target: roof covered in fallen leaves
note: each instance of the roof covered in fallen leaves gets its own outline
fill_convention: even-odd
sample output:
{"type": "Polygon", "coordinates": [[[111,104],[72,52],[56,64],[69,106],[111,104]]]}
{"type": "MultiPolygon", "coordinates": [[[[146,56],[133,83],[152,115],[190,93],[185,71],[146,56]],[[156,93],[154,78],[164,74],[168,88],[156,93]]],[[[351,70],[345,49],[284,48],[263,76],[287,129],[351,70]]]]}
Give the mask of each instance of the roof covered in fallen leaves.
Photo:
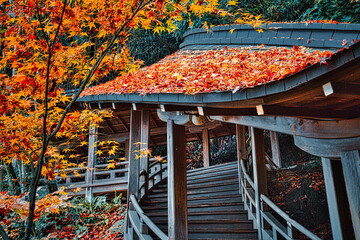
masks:
{"type": "Polygon", "coordinates": [[[193,94],[209,92],[230,91],[235,92],[242,89],[256,86],[279,80],[296,73],[312,65],[319,63],[325,63],[331,57],[333,53],[329,51],[312,50],[312,49],[300,46],[295,46],[291,48],[278,47],[264,48],[264,46],[256,47],[225,48],[216,50],[198,51],[181,50],[150,66],[142,68],[139,71],[120,76],[111,81],[86,89],[81,96],[99,95],[104,94],[120,94],[137,93],[143,95],[154,93],[178,93],[193,94]]]}

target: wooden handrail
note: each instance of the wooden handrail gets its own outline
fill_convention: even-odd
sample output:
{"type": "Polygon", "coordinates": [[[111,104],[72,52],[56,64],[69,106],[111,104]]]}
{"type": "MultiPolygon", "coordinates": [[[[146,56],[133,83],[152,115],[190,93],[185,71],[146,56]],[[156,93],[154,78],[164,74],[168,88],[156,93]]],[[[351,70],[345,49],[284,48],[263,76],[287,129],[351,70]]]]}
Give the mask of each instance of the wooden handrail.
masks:
{"type": "Polygon", "coordinates": [[[255,188],[253,180],[251,179],[246,170],[244,161],[242,159],[241,161],[241,169],[243,174],[246,179],[246,180],[253,189],[255,188]]]}
{"type": "MultiPolygon", "coordinates": [[[[260,200],[262,205],[260,212],[261,226],[257,226],[265,233],[267,229],[264,229],[265,221],[271,226],[273,231],[272,236],[268,236],[268,239],[273,239],[273,236],[276,236],[276,232],[277,233],[281,234],[284,238],[289,240],[294,239],[292,235],[293,228],[297,229],[299,232],[313,240],[321,240],[321,239],[304,227],[301,224],[294,220],[274,203],[265,195],[261,193],[260,200]],[[286,222],[287,226],[282,225],[268,210],[264,211],[264,204],[265,204],[280,216],[286,222]]],[[[252,207],[256,208],[255,201],[247,188],[247,182],[254,191],[255,188],[254,183],[246,171],[245,163],[242,159],[240,162],[241,177],[240,182],[241,191],[243,195],[245,209],[247,209],[249,214],[254,218],[257,216],[252,215],[252,207]]]]}
{"type": "MultiPolygon", "coordinates": [[[[150,218],[144,214],[144,212],[141,208],[134,194],[131,194],[129,198],[130,205],[131,207],[128,211],[128,215],[131,225],[126,227],[129,229],[133,229],[140,239],[147,239],[148,237],[147,228],[151,229],[154,234],[162,240],[169,240],[168,236],[153,222],[152,222],[150,218]]],[[[147,170],[142,170],[138,175],[140,183],[142,177],[144,178],[143,183],[139,186],[138,193],[139,199],[147,195],[148,191],[157,183],[163,179],[166,168],[166,165],[164,169],[162,162],[157,160],[151,163],[148,168],[150,172],[157,164],[161,167],[154,172],[151,172],[151,176],[147,170]],[[160,180],[156,182],[156,176],[160,176],[160,180]],[[150,187],[150,182],[152,179],[152,184],[150,187]],[[144,189],[144,195],[142,193],[144,189]]]]}
{"type": "Polygon", "coordinates": [[[139,224],[135,223],[137,222],[132,222],[132,226],[133,226],[135,231],[138,235],[140,238],[142,234],[139,228],[138,230],[137,228],[141,221],[142,221],[152,230],[154,234],[162,240],[167,240],[169,239],[167,235],[158,227],[153,223],[149,217],[145,215],[143,210],[141,208],[135,196],[133,194],[130,196],[130,200],[132,205],[138,216],[140,221],[139,224]]]}
{"type": "MultiPolygon", "coordinates": [[[[291,218],[291,217],[282,210],[265,195],[261,194],[260,197],[261,201],[265,203],[269,207],[273,210],[281,217],[287,222],[288,226],[291,226],[295,228],[301,232],[303,234],[311,239],[316,240],[321,240],[321,238],[320,238],[311,232],[299,223],[291,218]]],[[[287,236],[288,234],[287,232],[283,232],[282,236],[287,236]]]]}

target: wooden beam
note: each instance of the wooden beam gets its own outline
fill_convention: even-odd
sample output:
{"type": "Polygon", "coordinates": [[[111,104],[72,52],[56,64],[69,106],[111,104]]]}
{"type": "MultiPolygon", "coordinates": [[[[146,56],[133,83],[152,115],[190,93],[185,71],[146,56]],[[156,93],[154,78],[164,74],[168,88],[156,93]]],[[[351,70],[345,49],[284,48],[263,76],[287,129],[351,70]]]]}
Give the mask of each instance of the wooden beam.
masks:
{"type": "Polygon", "coordinates": [[[189,122],[190,120],[190,116],[188,115],[183,115],[179,114],[176,112],[163,112],[158,109],[157,112],[157,114],[160,120],[166,122],[169,120],[173,120],[175,124],[182,125],[183,125],[189,122]]]}
{"type": "MultiPolygon", "coordinates": [[[[130,134],[129,132],[125,132],[123,133],[119,133],[103,136],[99,136],[99,139],[104,140],[111,140],[119,142],[123,142],[128,139],[129,139],[130,134]]],[[[153,136],[161,135],[166,134],[166,127],[157,127],[159,128],[154,128],[150,129],[150,135],[153,136]]]]}
{"type": "Polygon", "coordinates": [[[200,111],[199,112],[200,115],[205,116],[239,116],[237,115],[244,116],[256,116],[257,114],[257,112],[255,108],[215,108],[205,107],[201,107],[202,110],[200,111]]]}
{"type": "Polygon", "coordinates": [[[203,152],[203,163],[204,167],[209,167],[210,165],[210,143],[209,132],[207,128],[203,128],[202,133],[203,152]]]}
{"type": "MultiPolygon", "coordinates": [[[[354,110],[350,111],[346,110],[340,110],[317,108],[295,107],[287,107],[271,105],[256,105],[257,115],[281,116],[294,117],[316,118],[321,119],[346,119],[360,117],[360,110],[354,110]]],[[[233,115],[237,116],[236,111],[233,115]]]]}
{"type": "Polygon", "coordinates": [[[112,133],[116,133],[116,131],[113,127],[111,123],[108,119],[105,119],[106,124],[107,124],[110,129],[112,133]]]}
{"type": "Polygon", "coordinates": [[[345,180],[345,184],[349,203],[353,228],[356,240],[360,240],[360,181],[360,156],[358,150],[351,151],[346,151],[342,152],[341,156],[341,160],[343,169],[343,173],[345,180]]]}
{"type": "MultiPolygon", "coordinates": [[[[88,154],[87,164],[86,177],[85,181],[86,185],[91,185],[93,182],[94,171],[94,167],[96,163],[96,153],[97,149],[96,144],[98,136],[98,128],[94,125],[90,125],[89,133],[88,154]]],[[[92,201],[93,193],[93,188],[90,186],[85,189],[85,196],[86,200],[90,202],[92,201]]]]}
{"type": "Polygon", "coordinates": [[[137,103],[132,103],[132,106],[133,110],[138,111],[143,110],[147,110],[156,109],[160,106],[157,104],[153,104],[137,103]]]}
{"type": "Polygon", "coordinates": [[[348,200],[346,196],[344,178],[340,161],[336,160],[332,160],[328,158],[322,158],[323,173],[325,182],[325,186],[331,226],[332,231],[333,239],[353,239],[353,231],[351,222],[349,209],[348,200]]]}
{"type": "Polygon", "coordinates": [[[186,145],[185,134],[185,127],[180,125],[175,125],[173,120],[167,120],[167,136],[168,144],[167,142],[168,154],[168,234],[169,240],[188,240],[188,228],[187,205],[187,195],[186,172],[186,156],[185,149],[186,145]]]}
{"type": "Polygon", "coordinates": [[[350,98],[359,97],[360,95],[360,85],[356,84],[352,84],[344,82],[328,82],[321,87],[323,87],[324,95],[327,96],[331,95],[345,98],[350,98]]]}
{"type": "Polygon", "coordinates": [[[156,121],[152,114],[150,112],[150,118],[153,123],[154,123],[155,127],[159,127],[159,125],[156,121]]]}
{"type": "Polygon", "coordinates": [[[172,105],[162,104],[160,106],[161,111],[165,112],[172,111],[197,111],[197,107],[193,106],[176,105],[172,105]]]}
{"type": "Polygon", "coordinates": [[[280,149],[278,133],[273,131],[270,131],[270,140],[271,144],[272,160],[277,166],[277,167],[282,168],[282,164],[281,153],[280,149]]]}
{"type": "Polygon", "coordinates": [[[315,138],[343,138],[360,137],[360,118],[358,118],[347,120],[334,121],[314,120],[290,117],[259,116],[211,116],[210,119],[226,122],[259,128],[282,133],[299,136],[315,138]]]}
{"type": "MultiPolygon", "coordinates": [[[[129,153],[129,173],[128,171],[129,176],[128,191],[127,197],[129,197],[132,193],[136,197],[138,197],[139,178],[140,166],[140,161],[136,158],[139,153],[140,149],[140,145],[138,144],[141,140],[141,112],[139,111],[133,111],[132,109],[130,119],[130,130],[129,153]]],[[[128,201],[129,203],[129,198],[128,201]]]]}
{"type": "Polygon", "coordinates": [[[119,121],[122,126],[123,126],[128,132],[130,129],[125,122],[121,117],[122,116],[116,115],[115,116],[119,121]]]}
{"type": "Polygon", "coordinates": [[[267,180],[267,175],[265,157],[264,133],[263,130],[251,127],[250,131],[251,135],[252,156],[253,162],[254,189],[255,193],[256,216],[258,232],[259,239],[262,239],[261,222],[260,214],[261,208],[260,194],[268,195],[267,180]]]}
{"type": "Polygon", "coordinates": [[[198,133],[203,132],[201,131],[205,128],[209,129],[207,130],[215,129],[222,126],[222,123],[217,121],[212,121],[214,122],[208,122],[202,125],[198,126],[190,126],[188,127],[188,131],[191,133],[198,133]]]}
{"type": "Polygon", "coordinates": [[[294,141],[295,145],[306,152],[310,153],[310,154],[322,157],[331,158],[341,158],[341,152],[343,151],[356,149],[360,149],[360,137],[351,138],[337,139],[321,139],[302,137],[298,136],[294,136],[294,141]]]}

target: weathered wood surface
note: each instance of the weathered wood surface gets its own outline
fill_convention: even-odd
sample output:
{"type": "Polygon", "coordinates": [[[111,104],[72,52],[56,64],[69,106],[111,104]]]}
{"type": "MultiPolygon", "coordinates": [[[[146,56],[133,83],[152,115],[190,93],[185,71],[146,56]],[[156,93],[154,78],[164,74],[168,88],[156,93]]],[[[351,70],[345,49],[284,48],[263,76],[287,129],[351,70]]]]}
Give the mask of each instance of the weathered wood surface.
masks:
{"type": "MultiPolygon", "coordinates": [[[[255,204],[256,206],[256,216],[257,226],[262,226],[261,225],[261,203],[260,198],[261,194],[268,195],[267,179],[267,175],[265,159],[265,155],[264,130],[252,127],[250,129],[251,137],[252,153],[254,177],[255,204]]],[[[258,234],[260,239],[262,239],[262,232],[260,227],[259,228],[258,234]]]]}
{"type": "Polygon", "coordinates": [[[335,239],[353,239],[353,233],[351,225],[350,214],[348,209],[348,205],[346,196],[345,187],[342,171],[341,164],[338,160],[334,160],[327,158],[322,157],[322,161],[323,171],[327,200],[330,218],[331,227],[334,240],[335,239]]]}
{"type": "Polygon", "coordinates": [[[203,161],[204,167],[206,167],[210,166],[210,141],[209,132],[207,128],[203,128],[202,133],[203,152],[203,161]]]}
{"type": "Polygon", "coordinates": [[[342,152],[341,157],[346,187],[347,192],[349,201],[352,223],[354,230],[356,239],[359,240],[360,238],[360,179],[360,159],[359,150],[354,150],[352,151],[346,151],[342,152]]]}
{"type": "Polygon", "coordinates": [[[295,117],[285,117],[263,116],[211,116],[210,119],[226,122],[259,128],[282,133],[312,138],[330,138],[328,139],[360,137],[360,118],[352,119],[348,120],[332,121],[315,120],[294,118],[295,117]]]}
{"type": "Polygon", "coordinates": [[[280,149],[278,133],[271,131],[270,132],[270,140],[271,144],[272,160],[277,166],[277,167],[282,168],[282,164],[281,153],[280,149]]]}
{"type": "MultiPolygon", "coordinates": [[[[145,150],[149,149],[150,131],[150,111],[148,110],[142,110],[141,113],[141,129],[140,146],[141,150],[145,150]]],[[[149,162],[149,155],[141,155],[140,162],[140,171],[144,170],[147,172],[148,172],[149,162]]]]}
{"type": "Polygon", "coordinates": [[[187,204],[187,187],[186,172],[185,131],[185,127],[180,125],[176,125],[174,120],[167,120],[167,128],[168,168],[168,236],[170,240],[184,240],[188,239],[188,227],[187,204]]]}
{"type": "MultiPolygon", "coordinates": [[[[360,137],[349,138],[339,139],[321,139],[302,137],[298,136],[294,136],[294,142],[296,146],[308,153],[318,156],[329,158],[340,158],[342,150],[344,151],[356,149],[360,149],[360,137]]],[[[360,124],[359,127],[360,129],[360,124]]]]}
{"type": "MultiPolygon", "coordinates": [[[[98,129],[95,125],[91,125],[90,127],[89,134],[88,153],[87,168],[85,180],[86,184],[91,185],[93,182],[93,178],[94,168],[96,161],[96,150],[97,152],[96,144],[98,136],[98,129]]],[[[86,189],[85,198],[90,202],[91,202],[93,194],[93,190],[92,186],[88,186],[90,187],[86,187],[86,189]]]]}
{"type": "Polygon", "coordinates": [[[140,147],[139,143],[141,139],[141,111],[133,111],[132,109],[131,114],[130,130],[129,153],[129,173],[128,197],[132,195],[133,193],[135,197],[138,197],[139,178],[138,178],[140,167],[140,161],[138,160],[136,155],[140,152],[140,147]]]}
{"type": "Polygon", "coordinates": [[[179,125],[183,125],[189,122],[190,120],[190,116],[188,115],[182,115],[178,113],[180,112],[163,112],[158,109],[157,112],[157,114],[160,120],[166,122],[169,120],[175,121],[174,122],[174,123],[179,125]]]}
{"type": "Polygon", "coordinates": [[[245,126],[241,125],[236,125],[236,133],[237,151],[237,157],[240,164],[240,160],[246,160],[247,158],[246,140],[246,136],[245,135],[246,131],[245,126]]]}

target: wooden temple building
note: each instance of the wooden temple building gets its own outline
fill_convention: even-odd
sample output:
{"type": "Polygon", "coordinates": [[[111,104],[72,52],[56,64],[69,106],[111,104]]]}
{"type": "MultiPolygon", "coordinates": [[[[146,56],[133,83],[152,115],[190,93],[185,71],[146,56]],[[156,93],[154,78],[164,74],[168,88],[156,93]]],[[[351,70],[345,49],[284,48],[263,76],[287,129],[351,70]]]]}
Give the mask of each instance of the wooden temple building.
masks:
{"type": "MultiPolygon", "coordinates": [[[[115,116],[107,120],[100,132],[108,138],[125,144],[128,149],[128,162],[124,163],[125,168],[116,170],[103,184],[92,176],[97,173],[92,173],[87,181],[87,191],[100,191],[110,184],[127,190],[128,204],[125,239],[300,239],[321,239],[286,214],[268,198],[267,175],[264,147],[264,129],[271,132],[273,162],[280,167],[282,162],[278,156],[277,133],[292,135],[296,146],[312,155],[321,156],[333,239],[360,239],[360,28],[360,24],[291,23],[275,23],[263,25],[262,32],[245,25],[218,26],[209,31],[194,29],[185,34],[181,49],[185,54],[197,50],[207,51],[220,48],[237,48],[261,45],[263,49],[284,47],[303,46],[316,50],[328,50],[334,53],[331,57],[276,80],[234,90],[203,92],[192,94],[165,92],[142,94],[136,93],[118,93],[106,90],[89,92],[79,99],[79,103],[85,103],[92,108],[112,108],[115,116]],[[209,138],[237,134],[237,162],[209,166],[209,138]],[[204,168],[186,171],[186,141],[202,140],[204,147],[204,168]],[[136,157],[140,149],[167,144],[166,162],[149,160],[148,156],[136,157]]],[[[93,128],[89,139],[94,142],[99,134],[93,128]]],[[[89,150],[89,156],[95,154],[89,150]]]]}

